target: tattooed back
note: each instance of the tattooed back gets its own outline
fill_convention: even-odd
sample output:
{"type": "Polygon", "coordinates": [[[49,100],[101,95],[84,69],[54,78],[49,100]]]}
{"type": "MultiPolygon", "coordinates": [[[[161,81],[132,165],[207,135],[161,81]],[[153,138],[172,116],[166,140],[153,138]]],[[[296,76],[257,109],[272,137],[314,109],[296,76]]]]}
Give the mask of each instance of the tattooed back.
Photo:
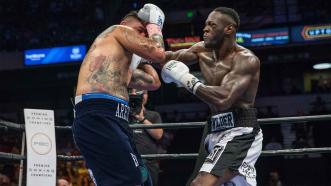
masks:
{"type": "Polygon", "coordinates": [[[161,44],[154,40],[146,37],[146,29],[143,23],[137,19],[133,18],[128,18],[121,22],[121,25],[115,25],[108,28],[97,37],[90,48],[81,66],[79,74],[76,95],[79,95],[87,93],[98,92],[107,93],[123,99],[128,100],[127,88],[132,75],[132,73],[129,68],[133,52],[134,53],[141,57],[154,62],[160,62],[164,61],[165,57],[164,49],[161,44]]]}
{"type": "Polygon", "coordinates": [[[121,98],[128,100],[127,86],[132,74],[129,68],[129,63],[133,54],[126,49],[117,41],[116,36],[114,30],[116,30],[117,26],[111,26],[97,37],[91,46],[81,66],[79,74],[76,95],[80,95],[86,93],[97,92],[101,92],[108,93],[121,98]]]}

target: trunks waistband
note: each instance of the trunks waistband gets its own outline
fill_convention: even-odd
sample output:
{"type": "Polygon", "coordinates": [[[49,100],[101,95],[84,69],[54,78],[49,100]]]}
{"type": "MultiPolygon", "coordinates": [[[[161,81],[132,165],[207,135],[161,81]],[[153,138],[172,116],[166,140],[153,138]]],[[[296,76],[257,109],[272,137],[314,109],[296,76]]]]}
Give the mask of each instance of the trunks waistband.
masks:
{"type": "Polygon", "coordinates": [[[127,124],[129,118],[130,108],[127,102],[124,100],[108,94],[92,93],[94,94],[84,94],[80,96],[76,96],[75,99],[75,117],[80,117],[86,114],[91,113],[105,114],[105,116],[113,117],[119,119],[124,120],[127,124]]]}
{"type": "Polygon", "coordinates": [[[208,132],[211,133],[224,131],[232,128],[239,127],[258,127],[257,117],[256,114],[257,112],[255,108],[250,108],[246,109],[235,109],[223,112],[219,114],[214,115],[208,118],[207,122],[208,128],[208,132]]]}
{"type": "Polygon", "coordinates": [[[85,100],[92,99],[107,99],[122,103],[126,105],[128,105],[128,102],[125,100],[117,97],[110,94],[104,93],[85,93],[87,94],[83,94],[75,97],[75,105],[76,105],[81,102],[85,100]]]}

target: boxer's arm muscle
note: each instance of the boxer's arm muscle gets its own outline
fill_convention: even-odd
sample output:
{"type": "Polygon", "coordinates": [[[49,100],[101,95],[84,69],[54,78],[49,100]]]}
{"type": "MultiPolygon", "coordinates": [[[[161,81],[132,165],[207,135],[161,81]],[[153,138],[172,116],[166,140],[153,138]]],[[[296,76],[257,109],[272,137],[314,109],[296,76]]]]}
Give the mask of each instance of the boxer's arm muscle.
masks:
{"type": "Polygon", "coordinates": [[[235,65],[234,69],[229,74],[225,76],[220,86],[199,86],[197,90],[195,95],[203,101],[216,107],[222,110],[226,110],[230,108],[245,92],[249,86],[253,77],[258,73],[259,73],[260,63],[257,57],[253,56],[243,58],[243,60],[247,60],[237,65],[235,65]]]}
{"type": "Polygon", "coordinates": [[[159,34],[155,34],[151,36],[150,35],[150,39],[151,39],[158,43],[161,47],[162,48],[164,49],[165,47],[164,48],[164,43],[163,36],[159,34]]]}
{"type": "Polygon", "coordinates": [[[132,75],[131,80],[128,86],[131,88],[133,88],[143,90],[154,90],[158,89],[161,85],[161,83],[158,75],[154,68],[151,65],[147,64],[141,64],[139,68],[134,70],[132,75]]]}
{"type": "Polygon", "coordinates": [[[131,52],[136,54],[142,57],[143,58],[150,60],[157,63],[159,62],[163,62],[165,58],[165,53],[164,48],[162,48],[161,44],[160,44],[152,39],[144,37],[140,35],[135,31],[132,28],[124,26],[117,26],[115,37],[122,46],[131,52]]]}
{"type": "Polygon", "coordinates": [[[175,51],[176,52],[170,51],[166,51],[166,61],[173,60],[181,61],[182,62],[188,65],[188,64],[192,64],[198,62],[198,54],[197,56],[198,51],[201,51],[203,43],[202,42],[198,42],[200,43],[197,43],[188,49],[183,49],[175,51]]]}
{"type": "Polygon", "coordinates": [[[166,59],[165,61],[175,60],[180,61],[188,65],[189,64],[191,64],[196,63],[198,58],[196,54],[190,51],[188,50],[190,49],[182,49],[174,52],[170,51],[166,51],[166,59]]]}

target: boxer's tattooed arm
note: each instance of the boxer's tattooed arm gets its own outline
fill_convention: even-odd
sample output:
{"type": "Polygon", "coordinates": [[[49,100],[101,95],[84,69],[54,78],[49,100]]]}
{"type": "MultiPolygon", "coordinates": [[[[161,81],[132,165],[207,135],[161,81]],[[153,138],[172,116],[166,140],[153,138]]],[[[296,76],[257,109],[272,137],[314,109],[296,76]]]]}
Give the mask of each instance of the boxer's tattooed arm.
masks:
{"type": "Polygon", "coordinates": [[[161,44],[159,45],[163,48],[165,48],[164,45],[163,36],[159,34],[155,34],[151,36],[151,39],[155,41],[159,44],[161,44]]]}
{"type": "Polygon", "coordinates": [[[147,38],[140,37],[136,37],[133,35],[127,32],[129,31],[127,30],[124,31],[125,37],[127,40],[128,41],[134,43],[138,43],[139,45],[139,47],[144,48],[146,52],[150,53],[154,50],[161,47],[160,46],[160,45],[154,41],[146,39],[147,38]]]}
{"type": "Polygon", "coordinates": [[[154,76],[152,73],[152,75],[142,70],[138,69],[136,69],[133,73],[131,79],[130,84],[129,82],[129,87],[132,88],[143,90],[155,90],[159,88],[161,84],[159,78],[154,76]]]}
{"type": "Polygon", "coordinates": [[[131,29],[121,27],[120,34],[117,35],[118,40],[122,45],[123,47],[127,49],[131,52],[136,54],[146,59],[153,61],[153,63],[156,63],[163,62],[165,57],[164,48],[162,48],[161,44],[160,44],[153,40],[149,38],[143,37],[141,36],[131,29]]]}
{"type": "Polygon", "coordinates": [[[154,80],[152,76],[143,71],[139,69],[137,69],[133,71],[133,72],[129,86],[132,88],[139,88],[149,86],[153,84],[154,82],[154,80]]]}
{"type": "Polygon", "coordinates": [[[155,69],[149,64],[140,64],[138,69],[137,69],[134,71],[133,72],[131,81],[133,82],[128,86],[133,85],[137,86],[132,88],[147,90],[154,90],[158,89],[161,85],[161,83],[158,75],[155,69]],[[136,87],[139,86],[141,87],[136,87]]]}

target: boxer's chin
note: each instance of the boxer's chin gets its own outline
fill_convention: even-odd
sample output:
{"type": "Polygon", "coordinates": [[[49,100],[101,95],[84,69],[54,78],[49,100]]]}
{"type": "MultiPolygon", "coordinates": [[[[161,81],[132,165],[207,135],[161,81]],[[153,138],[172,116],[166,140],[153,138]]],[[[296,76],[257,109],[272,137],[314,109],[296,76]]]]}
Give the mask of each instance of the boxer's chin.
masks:
{"type": "Polygon", "coordinates": [[[215,48],[215,43],[207,41],[204,41],[204,47],[210,49],[215,48]]]}

